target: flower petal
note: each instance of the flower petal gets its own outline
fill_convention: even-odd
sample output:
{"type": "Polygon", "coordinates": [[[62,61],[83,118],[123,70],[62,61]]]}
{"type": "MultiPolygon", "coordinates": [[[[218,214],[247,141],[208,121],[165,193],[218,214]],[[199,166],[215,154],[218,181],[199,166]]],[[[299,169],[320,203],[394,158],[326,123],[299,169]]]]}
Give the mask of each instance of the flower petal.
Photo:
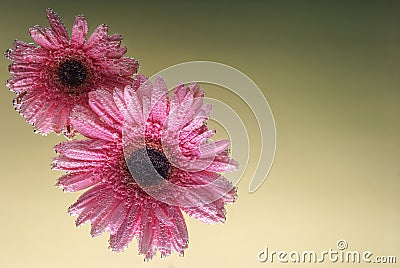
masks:
{"type": "Polygon", "coordinates": [[[64,142],[57,145],[53,148],[57,151],[56,152],[72,159],[80,160],[95,161],[106,161],[108,158],[107,153],[101,148],[97,149],[90,146],[96,141],[88,139],[86,140],[76,140],[68,142],[64,142]]]}
{"type": "Polygon", "coordinates": [[[136,73],[139,66],[138,62],[136,59],[125,57],[122,58],[105,60],[102,64],[101,64],[104,70],[104,72],[115,75],[124,76],[131,76],[135,73],[136,73]]]}
{"type": "Polygon", "coordinates": [[[82,190],[90,187],[96,184],[101,181],[101,178],[97,175],[96,175],[91,171],[87,172],[82,172],[70,173],[63,176],[58,179],[57,185],[58,187],[62,187],[65,191],[70,192],[74,192],[82,190]]]}
{"type": "Polygon", "coordinates": [[[52,118],[52,122],[54,130],[58,135],[62,132],[66,134],[69,132],[74,131],[70,129],[68,131],[69,119],[71,113],[71,109],[70,107],[66,107],[62,105],[58,105],[55,109],[54,114],[57,115],[52,118]]]}
{"type": "Polygon", "coordinates": [[[36,82],[34,81],[36,80],[31,77],[20,77],[22,78],[17,78],[11,79],[7,81],[7,85],[12,91],[16,93],[20,93],[26,91],[34,86],[35,86],[36,82]]]}
{"type": "Polygon", "coordinates": [[[59,156],[53,159],[52,168],[57,170],[74,171],[90,171],[104,165],[104,163],[100,161],[90,161],[78,160],[66,157],[67,156],[59,156]]]}
{"type": "Polygon", "coordinates": [[[49,23],[53,31],[57,36],[60,43],[67,46],[69,37],[66,29],[59,16],[53,10],[49,9],[47,9],[46,12],[49,23]]]}
{"type": "Polygon", "coordinates": [[[124,220],[125,219],[130,207],[124,202],[121,202],[115,210],[113,214],[110,219],[110,222],[108,228],[111,235],[112,235],[116,234],[124,220]]]}
{"type": "Polygon", "coordinates": [[[172,244],[174,248],[178,253],[183,254],[188,245],[188,234],[185,222],[182,214],[180,210],[181,209],[176,208],[173,213],[174,225],[170,227],[170,229],[172,236],[172,244]]]}
{"type": "Polygon", "coordinates": [[[159,222],[161,223],[155,227],[157,227],[155,231],[156,233],[158,251],[159,250],[161,254],[161,256],[166,256],[171,254],[172,250],[172,236],[170,232],[170,227],[165,225],[161,222],[159,222]]]}
{"type": "Polygon", "coordinates": [[[79,215],[86,207],[90,205],[93,200],[97,198],[98,194],[105,188],[105,186],[101,184],[98,185],[93,187],[88,190],[78,198],[78,199],[74,204],[69,207],[68,212],[69,214],[74,215],[79,215]]]}
{"type": "Polygon", "coordinates": [[[154,84],[154,90],[152,91],[151,98],[151,114],[152,120],[157,122],[161,124],[162,125],[166,119],[168,115],[168,89],[163,79],[159,76],[158,76],[154,84]]]}
{"type": "Polygon", "coordinates": [[[120,201],[116,201],[115,203],[114,201],[113,207],[108,210],[105,210],[103,215],[93,222],[92,223],[91,233],[92,237],[94,237],[98,236],[104,232],[108,227],[110,224],[110,220],[114,213],[116,213],[116,210],[122,202],[120,201]]]}
{"type": "Polygon", "coordinates": [[[33,44],[29,44],[18,40],[15,40],[14,45],[15,49],[8,49],[5,54],[6,57],[11,60],[17,62],[32,63],[30,62],[42,63],[46,61],[48,56],[48,51],[42,47],[38,47],[33,44]]]}
{"type": "Polygon", "coordinates": [[[97,44],[104,40],[106,38],[108,30],[108,26],[104,24],[100,25],[94,30],[94,31],[89,38],[85,47],[87,49],[93,47],[97,44]]]}
{"type": "Polygon", "coordinates": [[[137,228],[141,222],[140,220],[141,218],[140,216],[142,212],[141,206],[137,204],[133,204],[130,209],[128,213],[125,217],[123,222],[120,227],[116,233],[110,236],[110,246],[113,251],[120,252],[130,243],[134,236],[137,228]]]}
{"type": "Polygon", "coordinates": [[[46,101],[38,112],[34,122],[33,123],[35,130],[39,132],[43,135],[47,135],[48,134],[53,130],[52,119],[53,116],[57,116],[53,112],[55,108],[57,103],[46,101]]]}
{"type": "Polygon", "coordinates": [[[118,132],[111,127],[106,124],[102,121],[92,112],[82,106],[78,106],[74,108],[71,121],[73,126],[84,136],[90,138],[96,138],[105,140],[112,141],[118,138],[119,136],[118,132]]]}
{"type": "Polygon", "coordinates": [[[25,117],[28,122],[32,124],[32,123],[36,121],[36,118],[39,114],[39,112],[46,100],[46,95],[41,92],[35,90],[28,92],[23,96],[22,100],[18,100],[18,95],[14,102],[14,105],[23,117],[25,117]],[[20,103],[22,105],[19,105],[19,101],[20,103]]]}
{"type": "Polygon", "coordinates": [[[216,156],[228,148],[230,144],[230,141],[228,140],[217,140],[219,141],[201,144],[200,148],[201,157],[199,158],[207,158],[216,156]]]}
{"type": "Polygon", "coordinates": [[[37,26],[35,26],[29,30],[31,36],[34,41],[41,46],[47,49],[52,50],[56,50],[62,47],[58,42],[57,38],[51,30],[37,26]]]}
{"type": "Polygon", "coordinates": [[[238,163],[238,162],[233,159],[232,159],[227,156],[218,156],[214,158],[214,160],[205,170],[212,172],[232,172],[237,170],[239,164],[238,163]]]}
{"type": "Polygon", "coordinates": [[[109,91],[103,90],[97,90],[89,93],[89,104],[93,111],[97,113],[109,126],[120,129],[122,128],[123,120],[123,116],[120,112],[114,101],[113,97],[109,91]]]}
{"type": "Polygon", "coordinates": [[[88,28],[87,21],[83,15],[78,15],[80,16],[76,16],[75,22],[72,29],[71,42],[76,48],[77,48],[81,47],[84,43],[87,35],[88,33],[88,28]]]}
{"type": "Polygon", "coordinates": [[[182,210],[184,211],[191,217],[208,224],[220,223],[225,221],[225,216],[226,212],[224,206],[224,202],[220,200],[218,200],[209,204],[201,206],[193,207],[183,207],[182,210]]]}
{"type": "Polygon", "coordinates": [[[144,254],[146,259],[151,259],[152,257],[155,253],[154,249],[156,245],[153,245],[154,237],[154,232],[153,227],[156,227],[158,223],[154,220],[154,215],[152,215],[152,209],[150,208],[145,208],[142,213],[141,219],[140,231],[138,237],[138,242],[139,254],[144,254]]]}

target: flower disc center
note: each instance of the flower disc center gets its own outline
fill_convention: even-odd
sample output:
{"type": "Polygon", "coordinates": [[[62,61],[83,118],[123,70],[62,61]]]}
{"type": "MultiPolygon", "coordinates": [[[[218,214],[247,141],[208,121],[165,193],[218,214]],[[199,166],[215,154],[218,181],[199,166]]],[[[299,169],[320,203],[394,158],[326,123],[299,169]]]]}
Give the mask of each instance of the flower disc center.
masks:
{"type": "Polygon", "coordinates": [[[60,64],[57,71],[57,73],[58,77],[62,85],[63,85],[69,88],[76,88],[80,86],[85,83],[87,76],[87,70],[84,64],[81,62],[74,59],[69,59],[60,64]]]}
{"type": "Polygon", "coordinates": [[[127,161],[127,163],[130,173],[139,184],[148,185],[153,185],[158,183],[156,182],[161,182],[160,176],[165,179],[167,179],[171,164],[166,157],[162,152],[156,149],[150,148],[143,148],[137,150],[133,152],[127,161]]]}

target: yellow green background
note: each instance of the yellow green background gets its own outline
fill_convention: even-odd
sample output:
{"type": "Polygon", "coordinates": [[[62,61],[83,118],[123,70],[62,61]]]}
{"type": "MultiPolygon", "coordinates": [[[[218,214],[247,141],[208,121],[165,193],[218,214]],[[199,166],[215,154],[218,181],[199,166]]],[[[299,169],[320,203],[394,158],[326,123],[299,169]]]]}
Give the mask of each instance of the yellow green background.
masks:
{"type": "MultiPolygon", "coordinates": [[[[108,234],[95,239],[90,238],[89,224],[77,229],[65,209],[81,194],[64,193],[53,185],[62,173],[50,170],[51,157],[56,156],[51,147],[64,139],[53,134],[45,137],[33,133],[32,127],[11,107],[12,94],[3,83],[0,92],[0,186],[1,239],[0,248],[0,267],[168,267],[285,267],[289,265],[257,262],[257,252],[267,246],[272,250],[335,250],[338,239],[346,239],[350,250],[370,250],[376,255],[396,255],[400,263],[400,164],[400,1],[203,1],[23,1],[3,1],[0,10],[0,51],[10,48],[14,39],[31,41],[27,29],[36,24],[47,26],[44,9],[51,7],[63,18],[67,28],[71,28],[75,14],[86,14],[91,32],[101,22],[109,25],[110,33],[122,33],[129,56],[139,59],[141,73],[151,75],[169,66],[186,61],[201,60],[221,62],[237,68],[253,79],[262,90],[272,109],[277,126],[277,150],[273,167],[266,181],[258,191],[252,194],[247,192],[258,144],[258,139],[252,139],[251,165],[239,185],[239,198],[235,204],[229,206],[226,224],[206,225],[188,218],[189,247],[184,257],[172,256],[161,260],[158,254],[150,263],[143,263],[143,256],[138,256],[136,240],[120,255],[107,249],[108,234]]],[[[257,129],[250,119],[249,110],[238,104],[236,111],[250,120],[249,134],[256,136],[257,129]]],[[[9,76],[7,68],[10,62],[3,57],[0,61],[0,80],[5,81],[9,76]]],[[[332,264],[327,261],[320,267],[355,267],[355,264],[332,264]]],[[[217,89],[208,89],[208,96],[218,96],[217,89]]],[[[311,267],[317,264],[296,264],[295,267],[311,267]]],[[[399,264],[386,264],[375,267],[395,267],[399,264]]],[[[236,126],[224,126],[233,132],[236,126]]]]}

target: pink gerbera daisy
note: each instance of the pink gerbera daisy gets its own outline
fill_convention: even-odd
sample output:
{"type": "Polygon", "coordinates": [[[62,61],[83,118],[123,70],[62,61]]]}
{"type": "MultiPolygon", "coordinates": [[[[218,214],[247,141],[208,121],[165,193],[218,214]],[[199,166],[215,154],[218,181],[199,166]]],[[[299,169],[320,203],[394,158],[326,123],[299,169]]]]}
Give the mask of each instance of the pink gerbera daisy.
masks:
{"type": "Polygon", "coordinates": [[[158,249],[163,257],[175,251],[182,255],[188,244],[188,235],[182,211],[199,220],[208,223],[224,222],[225,218],[225,203],[235,202],[237,189],[224,177],[218,173],[236,170],[238,164],[228,156],[229,141],[223,140],[213,142],[209,139],[216,132],[208,129],[205,123],[211,111],[211,106],[203,103],[204,92],[195,84],[178,86],[169,98],[166,85],[161,78],[157,78],[154,86],[142,76],[137,77],[142,86],[127,87],[123,90],[117,88],[113,93],[103,90],[89,92],[89,104],[91,109],[81,106],[75,107],[71,124],[88,139],[64,142],[55,147],[56,152],[61,155],[53,159],[53,169],[66,170],[67,174],[59,178],[57,185],[67,191],[77,191],[89,188],[69,209],[69,213],[78,216],[75,225],[79,226],[87,221],[91,223],[91,235],[96,236],[107,230],[110,234],[110,248],[114,251],[122,251],[135,236],[138,240],[139,254],[144,254],[146,259],[151,259],[158,249]]]}
{"type": "Polygon", "coordinates": [[[15,41],[15,48],[6,51],[6,57],[12,61],[9,70],[12,76],[7,82],[7,86],[17,95],[13,102],[14,106],[29,123],[33,124],[36,130],[43,134],[48,134],[53,130],[57,133],[63,133],[68,137],[74,136],[75,132],[71,125],[70,118],[71,111],[76,105],[88,107],[88,93],[100,87],[111,92],[116,87],[122,88],[132,83],[132,75],[137,71],[138,63],[135,59],[123,57],[127,50],[124,46],[120,46],[122,38],[117,34],[108,36],[106,25],[100,25],[86,42],[88,31],[87,21],[84,16],[77,16],[72,29],[72,34],[70,38],[65,27],[55,12],[48,8],[47,15],[51,28],[43,28],[36,26],[30,29],[30,35],[39,46],[21,41],[15,41]]]}

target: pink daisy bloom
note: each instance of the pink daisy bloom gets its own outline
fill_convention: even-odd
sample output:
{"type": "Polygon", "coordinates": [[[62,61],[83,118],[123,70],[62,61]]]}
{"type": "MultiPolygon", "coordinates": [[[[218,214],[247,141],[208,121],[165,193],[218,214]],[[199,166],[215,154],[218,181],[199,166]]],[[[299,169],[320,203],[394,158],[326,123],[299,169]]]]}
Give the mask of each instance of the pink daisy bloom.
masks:
{"type": "Polygon", "coordinates": [[[205,223],[216,223],[225,221],[225,204],[234,202],[236,198],[236,188],[224,177],[218,173],[236,170],[238,164],[228,156],[229,141],[223,140],[212,142],[210,139],[216,131],[207,129],[206,121],[211,111],[211,106],[203,103],[204,92],[195,84],[178,86],[169,98],[166,85],[161,78],[157,78],[154,84],[139,75],[134,88],[116,89],[113,93],[103,90],[89,92],[89,105],[91,109],[81,106],[75,106],[71,124],[88,139],[69,141],[56,145],[55,150],[60,155],[53,159],[53,169],[68,171],[67,174],[59,178],[57,185],[66,191],[73,192],[89,188],[69,209],[69,214],[78,216],[76,223],[77,227],[86,222],[91,222],[91,236],[97,236],[107,230],[110,234],[110,248],[114,251],[120,252],[136,237],[140,254],[145,255],[145,259],[151,259],[158,249],[162,257],[170,254],[175,251],[182,255],[188,246],[188,234],[182,212],[205,223]]]}
{"type": "Polygon", "coordinates": [[[107,35],[107,25],[100,25],[86,42],[88,31],[87,21],[84,16],[76,16],[75,22],[72,29],[72,34],[70,38],[65,27],[60,19],[54,11],[47,9],[47,17],[51,28],[43,28],[39,26],[35,26],[29,30],[32,38],[40,46],[16,40],[13,48],[6,51],[5,56],[12,61],[9,70],[12,76],[7,82],[7,86],[17,95],[13,102],[15,108],[29,123],[34,125],[35,130],[43,134],[47,134],[54,130],[57,134],[62,133],[68,137],[73,137],[76,131],[72,128],[70,118],[73,107],[78,106],[88,107],[88,93],[100,87],[111,92],[115,87],[122,88],[132,83],[132,75],[137,72],[138,62],[134,59],[122,56],[128,51],[121,43],[122,38],[119,34],[107,35]]]}

